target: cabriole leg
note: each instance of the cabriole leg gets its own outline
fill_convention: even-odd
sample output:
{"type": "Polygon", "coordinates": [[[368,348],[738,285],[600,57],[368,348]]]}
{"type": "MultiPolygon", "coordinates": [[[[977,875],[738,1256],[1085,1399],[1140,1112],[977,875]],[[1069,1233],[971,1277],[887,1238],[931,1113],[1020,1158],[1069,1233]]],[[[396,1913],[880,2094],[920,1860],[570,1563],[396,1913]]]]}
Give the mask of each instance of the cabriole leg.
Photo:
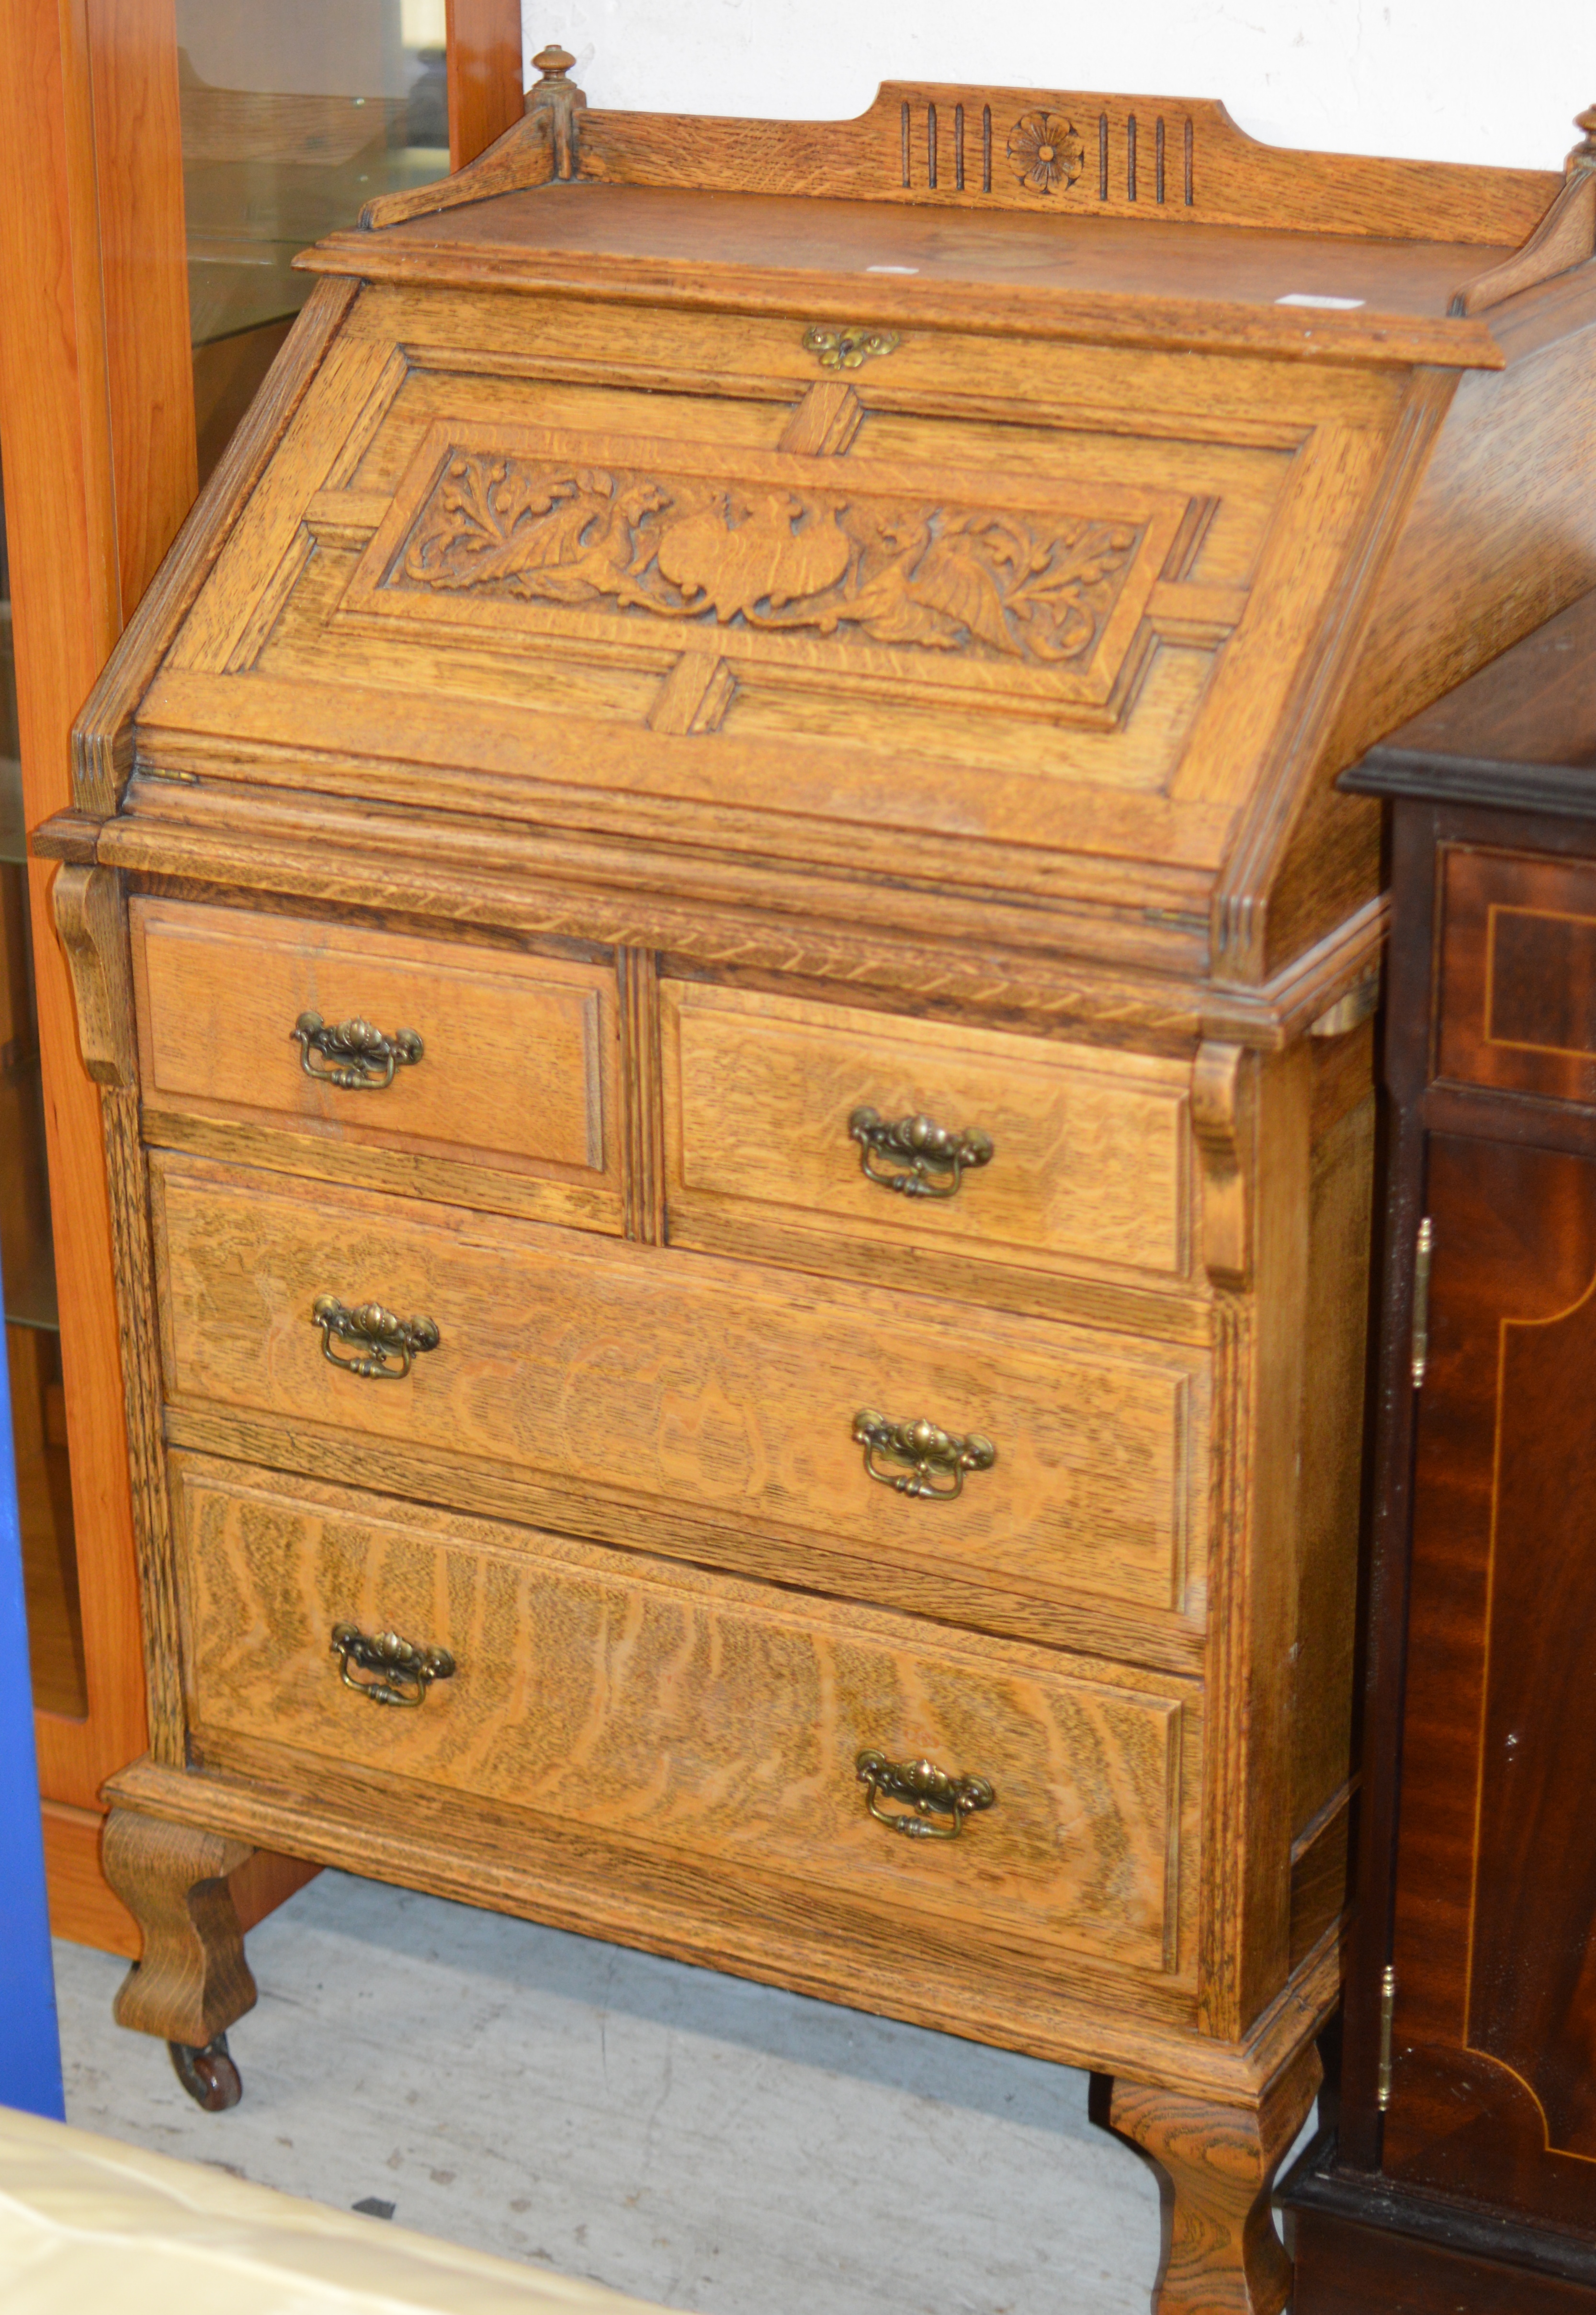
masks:
{"type": "Polygon", "coordinates": [[[137,1920],[144,1938],[144,1957],[130,1969],[116,1997],[113,2014],[119,2025],[166,2039],[182,2085],[198,2102],[213,2112],[237,2103],[242,2089],[226,2043],[226,2029],[253,2007],[257,1998],[227,1878],[253,1853],[249,1844],[119,1808],[109,1816],[102,1842],[105,1877],[137,1920]]]}
{"type": "Polygon", "coordinates": [[[1101,2090],[1094,2101],[1094,2116],[1138,2146],[1157,2167],[1164,2191],[1166,2240],[1163,2261],[1153,2297],[1154,2315],[1280,2315],[1290,2295],[1291,2267],[1272,2225],[1269,2197],[1275,2172],[1307,2117],[1323,2073],[1317,2050],[1310,2043],[1275,2077],[1255,2108],[1224,2105],[1188,2095],[1115,2079],[1105,2115],[1101,2090]]]}

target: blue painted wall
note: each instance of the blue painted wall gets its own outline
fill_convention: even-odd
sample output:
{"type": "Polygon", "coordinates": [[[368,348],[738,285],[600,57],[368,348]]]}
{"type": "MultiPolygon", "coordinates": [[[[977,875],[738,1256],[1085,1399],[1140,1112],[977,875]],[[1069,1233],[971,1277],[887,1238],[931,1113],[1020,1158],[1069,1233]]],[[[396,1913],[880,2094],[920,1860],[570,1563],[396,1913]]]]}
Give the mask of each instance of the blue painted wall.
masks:
{"type": "Polygon", "coordinates": [[[12,1426],[4,1327],[0,1326],[0,2104],[64,2119],[60,2056],[48,1923],[12,1426]]]}

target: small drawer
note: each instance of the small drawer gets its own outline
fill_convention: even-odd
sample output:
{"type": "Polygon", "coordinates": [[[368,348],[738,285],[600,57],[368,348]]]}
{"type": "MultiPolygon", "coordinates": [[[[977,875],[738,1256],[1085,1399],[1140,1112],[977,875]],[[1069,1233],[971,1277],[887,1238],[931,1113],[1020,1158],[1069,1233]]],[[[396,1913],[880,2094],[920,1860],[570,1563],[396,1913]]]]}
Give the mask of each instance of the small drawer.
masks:
{"type": "Polygon", "coordinates": [[[942,1631],[903,1617],[819,1601],[647,1558],[198,1459],[173,1465],[189,1711],[197,1744],[209,1765],[226,1765],[229,1740],[276,1745],[665,1849],[689,1853],[708,1876],[758,1869],[992,1933],[1100,1956],[1159,1974],[1178,1966],[1182,1851],[1190,1840],[1201,1745],[1200,1691],[1189,1681],[942,1631]],[[910,1837],[870,1814],[904,1811],[889,1783],[863,1784],[857,1758],[868,1752],[894,1765],[927,1760],[953,1779],[982,1779],[992,1794],[941,1792],[910,1837]],[[444,1652],[447,1669],[429,1682],[334,1653],[334,1627],[444,1652]],[[411,1707],[384,1707],[345,1683],[382,1681],[411,1707]]]}
{"type": "Polygon", "coordinates": [[[144,1106],[151,1138],[161,1138],[163,1118],[248,1122],[311,1138],[328,1153],[385,1153],[378,1176],[386,1186],[439,1192],[446,1167],[464,1164],[550,1183],[553,1219],[588,1222],[618,1203],[617,1053],[613,974],[598,964],[372,931],[258,911],[138,898],[130,909],[144,1106]],[[344,1033],[355,1023],[369,1024],[377,1043],[344,1033]]]}
{"type": "Polygon", "coordinates": [[[1441,860],[1441,926],[1437,1074],[1443,1079],[1596,1106],[1596,864],[1448,846],[1441,860]]]}
{"type": "Polygon", "coordinates": [[[338,1189],[312,1197],[277,1178],[160,1156],[152,1168],[152,1201],[161,1251],[165,1374],[172,1397],[338,1431],[402,1464],[407,1448],[494,1463],[608,1507],[607,1530],[625,1532],[640,1507],[767,1539],[794,1532],[808,1544],[1048,1599],[1107,1598],[1162,1616],[1201,1613],[1205,1447],[1207,1354],[1075,1328],[1024,1323],[944,1304],[445,1208],[338,1189]],[[868,1413],[887,1427],[927,1422],[967,1452],[908,1451],[859,1420],[868,1413]],[[351,1317],[366,1303],[426,1324],[422,1336],[376,1344],[351,1317]],[[336,1297],[345,1318],[313,1317],[321,1296],[336,1297]]]}
{"type": "Polygon", "coordinates": [[[669,980],[661,988],[669,1204],[672,1241],[721,1248],[768,1217],[851,1243],[902,1247],[909,1283],[917,1247],[1030,1267],[1143,1272],[1167,1282],[1188,1270],[1188,1067],[1182,1063],[691,982],[669,980]],[[910,1117],[925,1117],[951,1138],[935,1164],[900,1145],[891,1129],[910,1117]],[[880,1125],[853,1130],[860,1111],[873,1111],[880,1125]]]}

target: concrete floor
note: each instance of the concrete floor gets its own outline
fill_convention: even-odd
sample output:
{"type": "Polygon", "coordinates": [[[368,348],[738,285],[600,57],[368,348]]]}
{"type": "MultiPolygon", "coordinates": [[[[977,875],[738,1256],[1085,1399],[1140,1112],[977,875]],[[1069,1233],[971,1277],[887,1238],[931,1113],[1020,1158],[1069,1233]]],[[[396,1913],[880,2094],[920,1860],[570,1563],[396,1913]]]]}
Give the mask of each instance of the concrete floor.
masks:
{"type": "Polygon", "coordinates": [[[327,1872],[253,1932],[248,1944],[261,2004],[229,2036],[245,2083],[239,2108],[206,2116],[180,2090],[162,2044],[112,2027],[109,2009],[122,1964],[71,1944],[55,1948],[69,2121],[345,2208],[376,2197],[401,2224],[707,2315],[1147,2315],[1158,2251],[1158,2191],[1148,2169],[1087,2123],[1086,2075],[428,1897],[327,1872]]]}

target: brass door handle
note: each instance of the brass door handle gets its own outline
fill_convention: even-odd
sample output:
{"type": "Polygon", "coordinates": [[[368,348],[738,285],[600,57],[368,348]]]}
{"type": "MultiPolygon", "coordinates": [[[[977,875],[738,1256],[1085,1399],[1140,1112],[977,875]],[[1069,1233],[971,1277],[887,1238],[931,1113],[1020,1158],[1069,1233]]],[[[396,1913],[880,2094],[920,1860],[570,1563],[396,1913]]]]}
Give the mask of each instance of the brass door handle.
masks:
{"type": "Polygon", "coordinates": [[[995,1154],[991,1137],[979,1128],[955,1133],[924,1115],[909,1116],[894,1122],[884,1120],[873,1107],[862,1106],[851,1113],[848,1131],[860,1147],[862,1170],[870,1180],[909,1197],[951,1198],[958,1193],[964,1170],[987,1166],[995,1154]]]}
{"type": "Polygon", "coordinates": [[[403,1320],[376,1302],[349,1308],[330,1294],[318,1295],[313,1306],[312,1323],[324,1330],[324,1354],[333,1365],[366,1379],[401,1379],[408,1373],[415,1356],[439,1347],[440,1333],[433,1319],[424,1317],[403,1320]],[[349,1344],[358,1354],[345,1357],[333,1351],[334,1340],[349,1344]]]}
{"type": "Polygon", "coordinates": [[[892,1763],[879,1751],[863,1750],[856,1756],[856,1771],[865,1788],[869,1814],[896,1832],[912,1839],[956,1839],[968,1815],[994,1806],[997,1796],[992,1784],[983,1778],[953,1776],[926,1759],[892,1763]],[[891,1808],[882,1805],[885,1800],[900,1805],[891,1808]]]}
{"type": "Polygon", "coordinates": [[[361,1017],[334,1024],[326,1024],[318,1014],[309,1011],[301,1014],[288,1036],[300,1045],[302,1067],[306,1075],[345,1090],[383,1090],[392,1085],[396,1068],[419,1064],[425,1051],[421,1037],[412,1030],[400,1029],[386,1036],[361,1017]]]}
{"type": "Polygon", "coordinates": [[[953,1500],[962,1493],[965,1474],[991,1468],[996,1460],[996,1446],[982,1434],[952,1435],[924,1418],[894,1424],[871,1409],[861,1409],[854,1418],[852,1438],[864,1448],[864,1465],[869,1476],[901,1494],[936,1500],[953,1500]],[[878,1456],[905,1468],[878,1468],[878,1456]]]}
{"type": "Polygon", "coordinates": [[[378,1705],[420,1708],[433,1681],[453,1678],[457,1666],[451,1654],[440,1648],[419,1648],[391,1632],[368,1636],[349,1623],[340,1623],[332,1628],[331,1650],[339,1658],[342,1683],[378,1705]],[[356,1678],[356,1669],[370,1677],[356,1678]]]}

